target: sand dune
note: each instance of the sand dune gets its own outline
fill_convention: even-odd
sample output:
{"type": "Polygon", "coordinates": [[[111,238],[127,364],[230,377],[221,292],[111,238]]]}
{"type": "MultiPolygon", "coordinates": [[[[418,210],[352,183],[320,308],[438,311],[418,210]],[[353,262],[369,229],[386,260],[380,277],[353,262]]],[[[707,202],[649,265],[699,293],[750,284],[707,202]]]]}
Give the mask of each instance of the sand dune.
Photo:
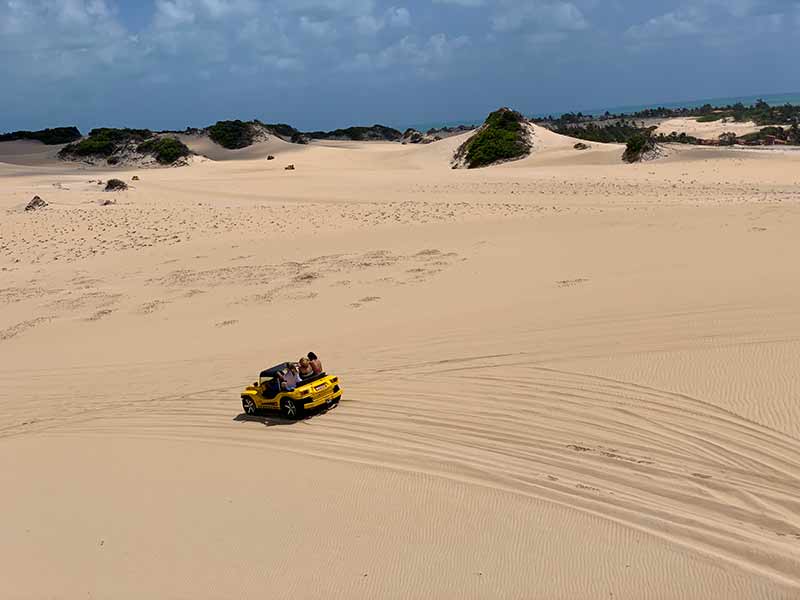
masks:
{"type": "Polygon", "coordinates": [[[261,160],[266,159],[268,155],[273,155],[296,151],[300,146],[292,144],[274,136],[265,141],[255,143],[248,147],[235,150],[229,150],[215,143],[206,135],[193,135],[181,134],[175,136],[189,147],[192,152],[215,161],[244,160],[261,160]]]}
{"type": "Polygon", "coordinates": [[[58,158],[58,153],[63,146],[59,145],[51,146],[46,145],[38,141],[24,141],[0,142],[0,163],[15,165],[40,167],[45,166],[62,165],[63,163],[58,158]]]}
{"type": "Polygon", "coordinates": [[[524,160],[486,169],[453,171],[449,157],[470,134],[423,146],[342,142],[291,146],[282,143],[216,156],[181,169],[83,171],[73,166],[16,158],[30,147],[0,156],[0,434],[2,597],[387,598],[522,598],[795,599],[800,593],[800,375],[800,321],[795,260],[800,212],[800,155],[683,148],[652,164],[622,165],[620,146],[595,144],[587,151],[572,150],[573,140],[536,128],[537,150],[524,160]],[[301,422],[243,415],[237,393],[264,367],[314,349],[345,384],[341,406],[301,422]],[[113,175],[130,181],[127,192],[105,194],[96,182],[113,175]],[[36,193],[49,203],[39,212],[19,210],[36,193]]]}

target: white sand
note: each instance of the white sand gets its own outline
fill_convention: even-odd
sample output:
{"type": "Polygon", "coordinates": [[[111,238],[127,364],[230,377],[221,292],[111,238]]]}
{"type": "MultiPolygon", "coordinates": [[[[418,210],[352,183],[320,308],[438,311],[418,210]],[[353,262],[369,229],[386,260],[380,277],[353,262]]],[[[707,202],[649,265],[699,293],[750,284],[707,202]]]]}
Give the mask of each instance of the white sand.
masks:
{"type": "Polygon", "coordinates": [[[703,123],[692,117],[682,117],[664,120],[655,131],[667,135],[673,132],[703,139],[718,139],[722,133],[735,133],[738,137],[757,132],[762,128],[751,121],[745,122],[736,122],[728,118],[717,121],[703,123]]]}
{"type": "Polygon", "coordinates": [[[479,171],[450,170],[449,158],[463,135],[429,145],[331,143],[289,147],[241,153],[247,160],[207,160],[185,168],[130,171],[83,170],[43,159],[26,167],[8,147],[0,148],[0,517],[0,598],[269,598],[792,599],[800,597],[800,295],[796,258],[800,253],[800,154],[676,148],[668,159],[640,165],[621,164],[619,146],[595,145],[589,151],[572,151],[571,140],[541,131],[537,153],[521,161],[479,171]],[[298,423],[243,417],[238,393],[263,367],[315,350],[344,383],[346,396],[339,408],[298,423]],[[127,193],[107,194],[89,179],[140,176],[127,193]],[[32,214],[19,210],[36,193],[50,205],[32,214]]]}

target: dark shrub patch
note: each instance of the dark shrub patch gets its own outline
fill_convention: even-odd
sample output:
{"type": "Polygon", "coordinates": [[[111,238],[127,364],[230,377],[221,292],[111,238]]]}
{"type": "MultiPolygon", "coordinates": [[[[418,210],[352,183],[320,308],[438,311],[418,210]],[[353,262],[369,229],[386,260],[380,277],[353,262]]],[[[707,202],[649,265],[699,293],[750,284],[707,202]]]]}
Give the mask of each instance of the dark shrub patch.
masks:
{"type": "Polygon", "coordinates": [[[88,138],[101,139],[116,142],[124,142],[130,140],[143,140],[152,137],[153,133],[149,130],[145,129],[113,128],[95,128],[89,132],[88,138]]]}
{"type": "Polygon", "coordinates": [[[361,141],[396,141],[401,139],[403,134],[398,130],[378,124],[368,127],[360,126],[338,129],[331,131],[316,131],[307,133],[306,136],[313,139],[331,139],[361,141]]]}
{"type": "Polygon", "coordinates": [[[208,130],[211,140],[223,147],[229,149],[238,149],[247,147],[253,144],[255,135],[251,124],[238,120],[233,121],[221,121],[211,126],[208,130]]]}
{"type": "Polygon", "coordinates": [[[726,117],[726,115],[722,113],[711,113],[713,114],[704,115],[695,119],[699,123],[704,123],[715,122],[720,120],[726,117]]]}
{"type": "Polygon", "coordinates": [[[142,143],[138,146],[137,151],[143,154],[152,154],[160,164],[168,165],[172,164],[180,158],[189,156],[190,152],[189,148],[176,138],[166,137],[161,138],[155,138],[142,143]]]}
{"type": "Polygon", "coordinates": [[[297,129],[290,125],[283,123],[276,124],[265,124],[264,126],[272,131],[274,134],[282,137],[291,139],[292,137],[301,133],[297,129]]]}
{"type": "Polygon", "coordinates": [[[59,153],[62,157],[71,155],[82,156],[101,156],[108,157],[115,151],[116,145],[113,141],[101,139],[88,138],[76,143],[65,146],[59,153]]]}
{"type": "Polygon", "coordinates": [[[109,179],[107,183],[104,191],[108,192],[113,191],[120,191],[128,189],[128,185],[123,181],[119,179],[109,179]]]}
{"type": "Polygon", "coordinates": [[[637,126],[632,122],[622,120],[615,123],[599,125],[595,123],[573,124],[558,124],[553,130],[560,134],[571,137],[595,142],[606,143],[626,143],[633,136],[645,130],[637,126]]]}
{"type": "Polygon", "coordinates": [[[626,162],[632,163],[641,161],[646,154],[652,152],[656,149],[655,141],[652,136],[646,133],[635,134],[628,142],[622,158],[626,162]]]}
{"type": "Polygon", "coordinates": [[[0,134],[0,142],[8,141],[27,140],[34,140],[39,141],[47,145],[55,145],[71,143],[81,138],[81,134],[77,127],[60,127],[58,128],[47,129],[36,131],[20,131],[4,134],[0,134]]]}

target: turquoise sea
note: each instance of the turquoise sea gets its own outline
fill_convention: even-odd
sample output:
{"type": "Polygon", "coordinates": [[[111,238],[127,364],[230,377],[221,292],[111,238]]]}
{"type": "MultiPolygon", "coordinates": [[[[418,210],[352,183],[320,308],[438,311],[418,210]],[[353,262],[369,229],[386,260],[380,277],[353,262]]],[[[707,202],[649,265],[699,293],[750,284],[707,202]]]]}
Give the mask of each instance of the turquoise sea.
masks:
{"type": "MultiPolygon", "coordinates": [[[[613,114],[628,114],[651,108],[663,107],[668,108],[694,108],[709,104],[716,106],[721,106],[739,103],[752,106],[758,99],[763,99],[771,105],[791,104],[800,105],[800,91],[791,93],[766,94],[747,96],[710,98],[690,100],[659,102],[645,104],[591,108],[571,107],[565,107],[561,110],[551,111],[544,113],[525,113],[530,117],[543,117],[549,115],[557,116],[567,112],[581,112],[587,115],[602,115],[607,111],[613,114]]],[[[396,128],[403,130],[408,126],[423,132],[431,128],[453,127],[459,125],[479,125],[485,120],[485,115],[469,119],[411,124],[396,128]]]]}

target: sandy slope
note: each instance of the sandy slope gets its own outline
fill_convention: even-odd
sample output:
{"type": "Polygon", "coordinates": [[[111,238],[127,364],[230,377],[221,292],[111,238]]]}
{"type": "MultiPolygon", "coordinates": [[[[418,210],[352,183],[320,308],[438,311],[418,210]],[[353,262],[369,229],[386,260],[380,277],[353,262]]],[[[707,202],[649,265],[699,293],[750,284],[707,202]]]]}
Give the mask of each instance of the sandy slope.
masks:
{"type": "Polygon", "coordinates": [[[449,156],[459,139],[418,147],[395,144],[314,144],[290,149],[296,172],[283,171],[283,160],[210,160],[182,169],[139,171],[140,180],[108,207],[94,179],[109,175],[49,165],[0,164],[0,488],[2,597],[357,598],[513,598],[794,599],[800,594],[800,374],[800,324],[796,261],[800,220],[800,155],[677,148],[668,159],[634,166],[619,163],[620,147],[600,145],[579,153],[565,140],[543,134],[536,153],[521,161],[478,171],[450,170],[449,156]],[[345,381],[346,399],[338,408],[299,423],[242,416],[237,392],[264,366],[312,350],[345,381]],[[35,193],[51,204],[36,214],[18,210],[35,193]]]}
{"type": "Polygon", "coordinates": [[[64,145],[49,146],[37,141],[20,140],[22,141],[4,142],[0,142],[0,164],[9,164],[25,166],[38,166],[36,167],[49,166],[54,167],[67,165],[58,159],[58,153],[64,145]]]}

